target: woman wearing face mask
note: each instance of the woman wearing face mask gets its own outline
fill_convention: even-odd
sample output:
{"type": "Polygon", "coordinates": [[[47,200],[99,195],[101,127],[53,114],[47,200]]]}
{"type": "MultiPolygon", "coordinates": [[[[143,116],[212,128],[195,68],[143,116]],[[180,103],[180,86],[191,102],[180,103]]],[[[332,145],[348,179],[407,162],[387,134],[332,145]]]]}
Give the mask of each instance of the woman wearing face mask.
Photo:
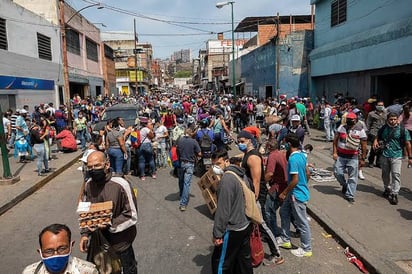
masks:
{"type": "Polygon", "coordinates": [[[264,261],[264,265],[277,265],[283,263],[284,259],[280,256],[280,252],[275,238],[272,232],[266,223],[267,217],[264,211],[268,190],[265,182],[263,162],[257,149],[255,149],[252,141],[254,137],[252,134],[246,131],[241,131],[238,135],[238,147],[244,154],[241,165],[241,167],[245,169],[245,174],[251,183],[251,188],[254,192],[261,210],[264,221],[259,227],[262,237],[267,239],[267,241],[271,254],[269,258],[264,261]]]}
{"type": "Polygon", "coordinates": [[[123,165],[128,156],[127,151],[125,145],[125,140],[123,134],[120,130],[120,125],[118,119],[113,119],[112,126],[111,130],[107,132],[106,139],[105,139],[111,166],[116,174],[121,175],[123,174],[123,165]]]}
{"type": "Polygon", "coordinates": [[[77,118],[74,121],[74,130],[75,130],[74,134],[78,140],[80,140],[81,144],[81,148],[83,152],[86,148],[86,134],[87,124],[87,120],[83,112],[81,111],[80,111],[77,118]]]}

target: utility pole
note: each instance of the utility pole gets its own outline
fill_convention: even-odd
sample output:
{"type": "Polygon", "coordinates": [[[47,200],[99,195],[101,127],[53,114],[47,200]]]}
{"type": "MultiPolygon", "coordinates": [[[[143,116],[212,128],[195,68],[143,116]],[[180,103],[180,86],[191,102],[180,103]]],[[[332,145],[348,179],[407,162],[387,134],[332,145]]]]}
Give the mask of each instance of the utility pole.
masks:
{"type": "Polygon", "coordinates": [[[137,50],[137,44],[138,42],[136,30],[136,19],[134,19],[134,39],[135,43],[134,48],[135,68],[135,94],[136,92],[135,96],[136,96],[140,95],[140,91],[138,85],[138,73],[137,50]]]}
{"type": "Polygon", "coordinates": [[[278,101],[279,99],[279,95],[280,89],[279,80],[280,58],[280,48],[279,50],[280,42],[279,44],[280,38],[280,32],[279,19],[280,21],[279,13],[277,13],[277,24],[276,43],[276,96],[278,101]]]}
{"type": "Polygon", "coordinates": [[[67,107],[68,111],[68,124],[71,128],[72,126],[72,112],[70,98],[70,91],[69,80],[68,65],[67,50],[66,29],[65,25],[64,4],[64,0],[59,0],[60,8],[60,27],[61,33],[62,49],[63,69],[64,87],[65,103],[67,107]]]}

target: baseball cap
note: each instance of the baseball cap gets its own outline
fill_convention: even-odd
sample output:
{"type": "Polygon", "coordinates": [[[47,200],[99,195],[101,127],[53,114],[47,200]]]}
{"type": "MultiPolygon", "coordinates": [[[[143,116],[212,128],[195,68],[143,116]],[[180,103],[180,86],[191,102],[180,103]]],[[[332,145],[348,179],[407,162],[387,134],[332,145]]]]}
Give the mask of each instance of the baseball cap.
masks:
{"type": "Polygon", "coordinates": [[[21,109],[20,112],[20,114],[26,114],[28,112],[24,109],[21,109]]]}
{"type": "Polygon", "coordinates": [[[300,116],[296,114],[294,116],[293,114],[290,120],[293,121],[300,121],[300,116]]]}
{"type": "Polygon", "coordinates": [[[286,103],[287,102],[283,101],[279,104],[284,105],[286,105],[286,103]]]}
{"type": "Polygon", "coordinates": [[[357,117],[355,113],[351,112],[350,112],[346,115],[346,119],[356,119],[357,117]]]}

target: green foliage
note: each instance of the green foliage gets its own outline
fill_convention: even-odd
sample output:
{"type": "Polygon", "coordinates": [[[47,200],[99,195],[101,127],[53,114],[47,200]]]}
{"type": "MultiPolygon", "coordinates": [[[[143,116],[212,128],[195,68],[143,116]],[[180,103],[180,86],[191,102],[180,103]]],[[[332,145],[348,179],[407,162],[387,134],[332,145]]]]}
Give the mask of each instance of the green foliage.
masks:
{"type": "Polygon", "coordinates": [[[176,78],[187,78],[192,76],[192,72],[191,71],[187,71],[183,70],[181,71],[177,71],[174,76],[176,78]]]}

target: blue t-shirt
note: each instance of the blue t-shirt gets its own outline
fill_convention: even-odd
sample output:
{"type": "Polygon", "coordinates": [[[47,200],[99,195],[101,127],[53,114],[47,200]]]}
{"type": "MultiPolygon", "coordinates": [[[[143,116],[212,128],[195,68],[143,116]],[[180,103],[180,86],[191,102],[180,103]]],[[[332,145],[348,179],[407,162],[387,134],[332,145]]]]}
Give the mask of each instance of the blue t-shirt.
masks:
{"type": "Polygon", "coordinates": [[[292,193],[297,201],[302,202],[307,202],[310,198],[306,174],[307,158],[303,152],[297,151],[291,154],[288,161],[288,184],[291,182],[293,174],[298,174],[298,181],[297,185],[293,188],[292,193]]]}

